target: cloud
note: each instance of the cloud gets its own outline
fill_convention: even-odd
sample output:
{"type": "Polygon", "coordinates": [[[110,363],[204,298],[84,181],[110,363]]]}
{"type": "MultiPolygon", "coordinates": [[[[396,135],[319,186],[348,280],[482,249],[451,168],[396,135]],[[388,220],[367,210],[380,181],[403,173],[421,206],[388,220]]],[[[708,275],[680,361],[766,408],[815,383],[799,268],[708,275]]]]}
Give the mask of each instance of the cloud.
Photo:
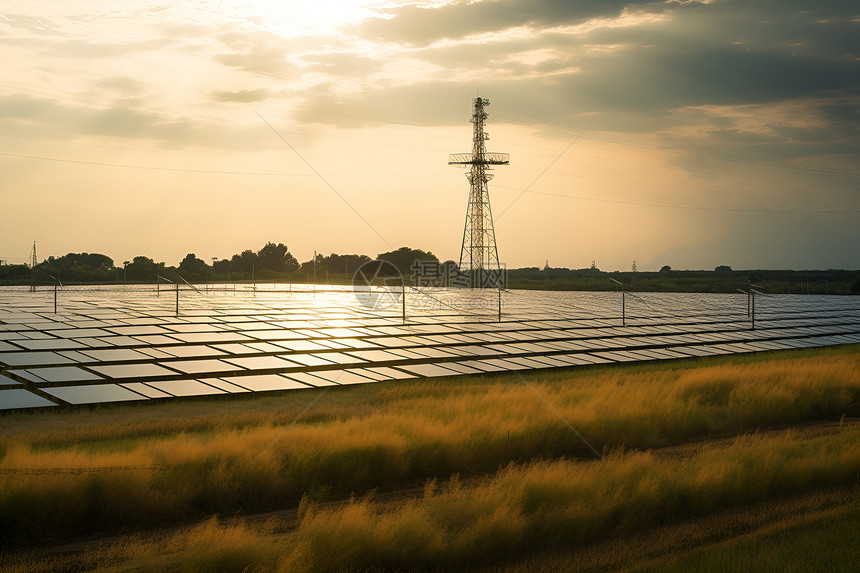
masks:
{"type": "Polygon", "coordinates": [[[63,35],[52,19],[43,17],[15,14],[2,14],[0,17],[12,28],[24,30],[37,35],[54,36],[63,35]]]}
{"type": "Polygon", "coordinates": [[[303,54],[301,58],[303,62],[307,63],[310,70],[318,72],[323,72],[329,75],[340,77],[366,77],[382,69],[385,63],[376,59],[347,52],[333,52],[329,53],[313,53],[303,54]]]}
{"type": "Polygon", "coordinates": [[[33,137],[48,136],[57,141],[72,140],[88,136],[96,136],[153,142],[163,146],[183,148],[190,147],[248,150],[266,148],[268,142],[275,146],[265,125],[242,126],[202,121],[187,117],[167,115],[128,106],[122,101],[100,109],[67,106],[46,98],[38,98],[23,94],[14,94],[0,97],[0,131],[24,134],[33,137]]]}
{"type": "Polygon", "coordinates": [[[225,66],[229,67],[238,68],[247,71],[268,74],[278,73],[284,71],[287,67],[287,62],[284,53],[279,49],[266,46],[254,46],[246,52],[240,53],[231,53],[219,54],[214,57],[215,61],[225,66]]]}
{"type": "Polygon", "coordinates": [[[275,75],[284,73],[291,67],[290,58],[304,47],[292,40],[288,40],[270,32],[257,29],[247,29],[234,24],[219,26],[218,33],[213,36],[227,52],[214,55],[214,60],[222,65],[254,73],[259,73],[265,75],[275,75]]]}
{"type": "Polygon", "coordinates": [[[757,157],[770,162],[818,156],[840,157],[843,170],[860,151],[860,56],[860,43],[854,9],[848,2],[821,2],[812,7],[802,1],[746,1],[639,3],[568,3],[502,0],[493,2],[457,2],[436,8],[403,7],[390,10],[391,20],[368,22],[356,32],[414,45],[403,56],[392,50],[388,68],[407,67],[410,61],[424,62],[429,72],[401,84],[363,88],[361,93],[347,93],[334,87],[345,73],[337,67],[329,69],[331,88],[316,86],[295,109],[299,120],[351,127],[391,122],[433,125],[449,124],[461,118],[448,111],[414,106],[400,102],[434,102],[434,106],[453,110],[479,90],[495,102],[491,111],[495,120],[576,132],[586,114],[603,113],[598,129],[605,132],[650,133],[665,145],[706,153],[757,157]],[[474,32],[529,25],[528,33],[497,34],[490,40],[463,39],[474,32]],[[592,17],[587,27],[557,27],[592,17]],[[456,42],[431,43],[444,37],[456,42]]]}
{"type": "Polygon", "coordinates": [[[272,92],[265,88],[259,88],[251,90],[241,90],[236,92],[230,91],[225,91],[217,90],[212,92],[213,99],[220,102],[233,102],[248,103],[266,100],[273,96],[272,92]]]}
{"type": "Polygon", "coordinates": [[[426,45],[438,40],[464,37],[475,34],[500,31],[519,26],[537,27],[550,27],[575,24],[602,17],[617,17],[625,7],[643,4],[658,4],[653,2],[638,2],[627,0],[589,0],[574,2],[567,0],[500,0],[473,2],[466,0],[457,0],[450,3],[430,8],[411,5],[384,9],[385,18],[369,18],[356,28],[357,35],[370,39],[418,45],[426,45]]]}

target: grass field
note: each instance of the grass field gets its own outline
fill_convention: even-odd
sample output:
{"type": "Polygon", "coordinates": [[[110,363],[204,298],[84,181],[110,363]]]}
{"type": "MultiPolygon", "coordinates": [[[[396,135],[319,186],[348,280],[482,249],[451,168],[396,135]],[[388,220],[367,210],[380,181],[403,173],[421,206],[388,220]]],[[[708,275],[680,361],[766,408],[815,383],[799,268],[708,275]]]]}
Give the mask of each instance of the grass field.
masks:
{"type": "MultiPolygon", "coordinates": [[[[544,554],[549,565],[573,548],[626,537],[655,524],[698,520],[755,503],[849,488],[860,483],[860,429],[850,420],[860,414],[860,350],[857,346],[761,355],[491,376],[417,380],[324,390],[309,390],[245,400],[180,402],[150,407],[109,407],[86,411],[10,415],[0,419],[0,540],[13,570],[82,568],[159,569],[168,563],[192,570],[331,570],[381,567],[409,570],[422,565],[444,569],[499,563],[500,570],[534,570],[529,560],[544,554]],[[123,539],[109,547],[50,558],[43,548],[84,535],[112,535],[199,521],[199,526],[123,539]],[[295,508],[266,522],[210,518],[295,508]],[[599,461],[577,432],[605,456],[599,461]],[[19,548],[36,545],[34,553],[19,548]]],[[[856,531],[857,513],[847,501],[819,514],[836,536],[856,531]]],[[[680,555],[669,551],[654,567],[682,568],[698,559],[717,564],[728,547],[713,554],[680,555]]],[[[799,521],[779,543],[814,543],[799,521]]],[[[757,549],[741,544],[733,549],[739,557],[757,549]]],[[[795,523],[790,513],[780,523],[795,523]]]]}

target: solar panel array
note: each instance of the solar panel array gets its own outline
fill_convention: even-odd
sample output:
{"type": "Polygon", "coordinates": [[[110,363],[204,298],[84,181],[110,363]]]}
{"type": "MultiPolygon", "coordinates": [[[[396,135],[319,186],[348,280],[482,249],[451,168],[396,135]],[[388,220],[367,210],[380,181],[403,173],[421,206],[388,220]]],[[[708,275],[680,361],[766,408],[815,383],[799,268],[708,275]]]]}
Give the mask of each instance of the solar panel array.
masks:
{"type": "Polygon", "coordinates": [[[58,292],[55,314],[53,290],[0,289],[0,411],[119,402],[141,402],[205,396],[292,390],[390,380],[682,358],[855,343],[860,342],[860,297],[789,295],[756,295],[754,330],[747,295],[628,293],[623,318],[621,292],[496,291],[407,287],[405,305],[400,292],[381,290],[355,292],[351,288],[273,285],[233,287],[222,285],[205,290],[146,287],[64,288],[58,292]]]}

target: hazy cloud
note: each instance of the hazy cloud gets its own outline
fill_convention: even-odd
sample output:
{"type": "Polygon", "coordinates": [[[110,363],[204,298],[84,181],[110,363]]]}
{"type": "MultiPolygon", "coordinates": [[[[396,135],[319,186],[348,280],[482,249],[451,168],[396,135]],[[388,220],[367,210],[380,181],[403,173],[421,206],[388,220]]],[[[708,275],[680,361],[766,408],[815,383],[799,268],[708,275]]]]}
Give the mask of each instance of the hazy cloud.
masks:
{"type": "Polygon", "coordinates": [[[309,69],[340,77],[354,77],[359,76],[364,77],[382,69],[384,62],[372,58],[350,53],[342,52],[335,53],[304,54],[301,59],[308,64],[309,69]]]}
{"type": "Polygon", "coordinates": [[[208,122],[180,116],[172,116],[127,106],[118,101],[101,109],[68,106],[46,98],[38,98],[23,94],[15,94],[8,96],[0,96],[0,131],[38,137],[46,133],[58,140],[72,140],[84,136],[102,136],[126,139],[149,140],[166,146],[183,148],[192,146],[221,149],[254,149],[265,148],[271,139],[265,125],[243,126],[208,122]]]}
{"type": "Polygon", "coordinates": [[[273,96],[271,91],[265,88],[250,90],[241,90],[236,92],[230,91],[223,91],[217,90],[212,93],[213,97],[216,101],[227,102],[236,102],[247,103],[259,101],[263,101],[273,96]]]}
{"type": "Polygon", "coordinates": [[[581,23],[594,18],[618,16],[625,7],[641,4],[658,4],[654,2],[638,2],[627,0],[589,0],[573,2],[569,0],[499,0],[475,2],[467,0],[459,0],[441,6],[428,8],[411,5],[384,9],[384,13],[390,18],[369,18],[356,29],[359,36],[409,44],[425,45],[441,39],[459,38],[474,34],[499,31],[519,26],[548,27],[581,23]]]}
{"type": "MultiPolygon", "coordinates": [[[[0,15],[0,45],[9,53],[0,100],[0,129],[11,154],[101,161],[99,146],[116,151],[117,163],[182,162],[268,170],[274,155],[285,152],[283,142],[252,112],[257,109],[308,150],[348,173],[348,157],[362,157],[360,170],[388,170],[387,153],[375,153],[377,147],[437,147],[438,137],[455,142],[450,129],[427,130],[423,128],[458,126],[468,148],[470,101],[477,94],[491,99],[489,127],[498,149],[517,153],[508,174],[530,179],[546,165],[541,156],[563,146],[600,116],[581,143],[591,151],[575,158],[591,178],[581,180],[582,195],[629,201],[640,207],[587,203],[589,217],[647,216],[648,224],[669,228],[676,215],[687,221],[690,246],[730,228],[724,207],[758,208],[816,209],[818,202],[835,212],[857,207],[856,157],[860,156],[860,26],[856,4],[842,0],[710,0],[701,2],[604,0],[456,0],[449,2],[392,2],[376,4],[379,16],[337,29],[323,17],[302,23],[271,3],[193,3],[105,5],[99,14],[91,3],[39,3],[30,15],[0,15]],[[508,139],[521,133],[526,140],[519,150],[495,139],[503,128],[508,139]],[[699,207],[705,210],[668,210],[667,202],[699,207]],[[337,128],[381,128],[342,133],[337,128]],[[140,150],[156,150],[152,159],[140,150]]],[[[821,240],[781,224],[761,225],[769,242],[787,235],[801,237],[790,248],[813,242],[838,251],[840,242],[856,244],[856,223],[835,217],[796,218],[796,224],[838,229],[821,240]]],[[[697,267],[713,251],[713,264],[745,265],[740,258],[721,255],[749,251],[743,240],[723,240],[674,255],[660,264],[697,267]]],[[[379,209],[413,208],[413,199],[385,192],[385,185],[352,178],[349,185],[375,199],[379,209]]],[[[6,158],[8,178],[43,180],[49,172],[36,160],[6,158]]],[[[466,150],[444,145],[408,157],[445,170],[445,153],[466,150]]],[[[568,165],[541,181],[553,194],[567,194],[565,175],[578,172],[568,165]]],[[[675,240],[648,238],[649,258],[675,240]]],[[[557,239],[538,247],[551,256],[572,257],[567,246],[556,256],[557,239]]],[[[547,229],[568,225],[570,214],[554,211],[547,229]]],[[[100,166],[80,166],[96,183],[103,178],[100,166]]],[[[759,257],[784,263],[774,248],[759,257]]],[[[120,178],[130,188],[143,185],[137,177],[120,178]]],[[[752,225],[734,228],[738,236],[747,236],[752,225]]],[[[224,197],[235,196],[231,178],[224,197]]],[[[273,182],[254,181],[255,190],[273,182]]],[[[305,193],[309,205],[320,197],[305,193]]]]}
{"type": "Polygon", "coordinates": [[[243,53],[229,53],[216,55],[214,59],[219,63],[225,66],[236,68],[251,72],[268,73],[276,73],[284,71],[287,67],[287,62],[283,51],[277,48],[266,46],[255,46],[243,53]]]}
{"type": "Polygon", "coordinates": [[[55,36],[62,35],[62,33],[52,20],[48,18],[17,14],[1,14],[0,18],[7,23],[10,27],[27,31],[34,34],[50,36],[55,36]]]}
{"type": "MultiPolygon", "coordinates": [[[[769,160],[791,159],[807,155],[860,153],[860,136],[856,129],[860,112],[860,34],[854,8],[850,2],[826,1],[811,6],[799,0],[638,3],[618,2],[562,2],[531,0],[500,0],[492,2],[456,2],[435,8],[403,7],[386,10],[392,19],[366,21],[357,33],[425,47],[409,50],[409,57],[439,67],[447,77],[426,76],[409,85],[387,86],[383,94],[391,100],[319,89],[309,93],[296,112],[302,120],[343,126],[372,125],[385,116],[398,123],[420,122],[415,110],[396,101],[448,102],[457,95],[478,89],[494,97],[493,117],[514,123],[521,121],[570,129],[586,114],[602,112],[600,131],[663,133],[664,142],[681,145],[758,154],[769,160]],[[428,45],[438,38],[459,39],[476,32],[505,29],[516,26],[530,26],[532,34],[496,37],[494,41],[428,45]],[[656,18],[624,20],[618,15],[632,11],[660,15],[656,18]],[[580,29],[558,29],[558,25],[602,18],[580,29]]],[[[451,122],[451,114],[426,109],[420,113],[425,125],[451,122]]],[[[333,67],[331,75],[344,73],[333,67]]]]}

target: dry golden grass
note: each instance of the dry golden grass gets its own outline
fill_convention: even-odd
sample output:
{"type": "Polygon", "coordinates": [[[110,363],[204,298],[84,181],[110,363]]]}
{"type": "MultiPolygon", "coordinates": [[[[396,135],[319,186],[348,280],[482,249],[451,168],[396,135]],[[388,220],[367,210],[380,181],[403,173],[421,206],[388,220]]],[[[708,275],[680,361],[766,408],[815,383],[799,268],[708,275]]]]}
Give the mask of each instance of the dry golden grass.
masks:
{"type": "MultiPolygon", "coordinates": [[[[860,364],[857,347],[754,357],[525,374],[528,386],[514,375],[398,382],[330,390],[297,421],[295,417],[320,396],[316,390],[254,400],[176,404],[155,408],[124,408],[3,419],[4,426],[32,423],[30,432],[19,426],[4,439],[0,470],[19,468],[120,468],[82,473],[0,474],[0,543],[48,542],[89,532],[151,527],[218,514],[296,506],[304,492],[314,489],[341,496],[456,474],[475,475],[490,472],[513,461],[591,456],[589,450],[533,391],[537,391],[596,447],[649,448],[715,434],[729,434],[758,427],[860,415],[860,364]]],[[[500,515],[494,518],[504,522],[512,516],[500,515]]]]}
{"type": "MultiPolygon", "coordinates": [[[[628,535],[655,525],[750,505],[759,500],[856,484],[860,473],[860,426],[852,424],[831,435],[800,439],[792,429],[772,436],[746,435],[729,444],[707,448],[689,457],[655,456],[648,452],[612,452],[602,461],[549,460],[510,465],[482,478],[463,480],[455,476],[439,484],[429,480],[422,497],[394,504],[380,504],[367,497],[335,506],[305,505],[298,528],[289,530],[275,519],[256,525],[211,519],[179,533],[146,538],[134,538],[78,556],[51,559],[33,555],[19,557],[9,571],[29,571],[59,567],[112,571],[157,571],[166,568],[191,571],[303,571],[461,569],[628,535]]],[[[851,530],[844,530],[839,540],[850,538],[851,530]]]]}
{"type": "Polygon", "coordinates": [[[395,510],[381,511],[370,500],[353,501],[344,507],[308,511],[291,541],[289,554],[280,562],[284,570],[339,570],[353,566],[360,569],[378,566],[409,569],[424,564],[446,568],[469,566],[542,549],[584,544],[604,537],[633,532],[649,525],[815,488],[854,484],[860,474],[860,428],[853,426],[836,435],[799,441],[791,430],[778,437],[743,436],[727,447],[710,449],[688,458],[657,458],[647,452],[612,453],[602,462],[577,462],[564,459],[509,466],[474,484],[464,485],[455,477],[423,499],[407,501],[395,510]]]}

